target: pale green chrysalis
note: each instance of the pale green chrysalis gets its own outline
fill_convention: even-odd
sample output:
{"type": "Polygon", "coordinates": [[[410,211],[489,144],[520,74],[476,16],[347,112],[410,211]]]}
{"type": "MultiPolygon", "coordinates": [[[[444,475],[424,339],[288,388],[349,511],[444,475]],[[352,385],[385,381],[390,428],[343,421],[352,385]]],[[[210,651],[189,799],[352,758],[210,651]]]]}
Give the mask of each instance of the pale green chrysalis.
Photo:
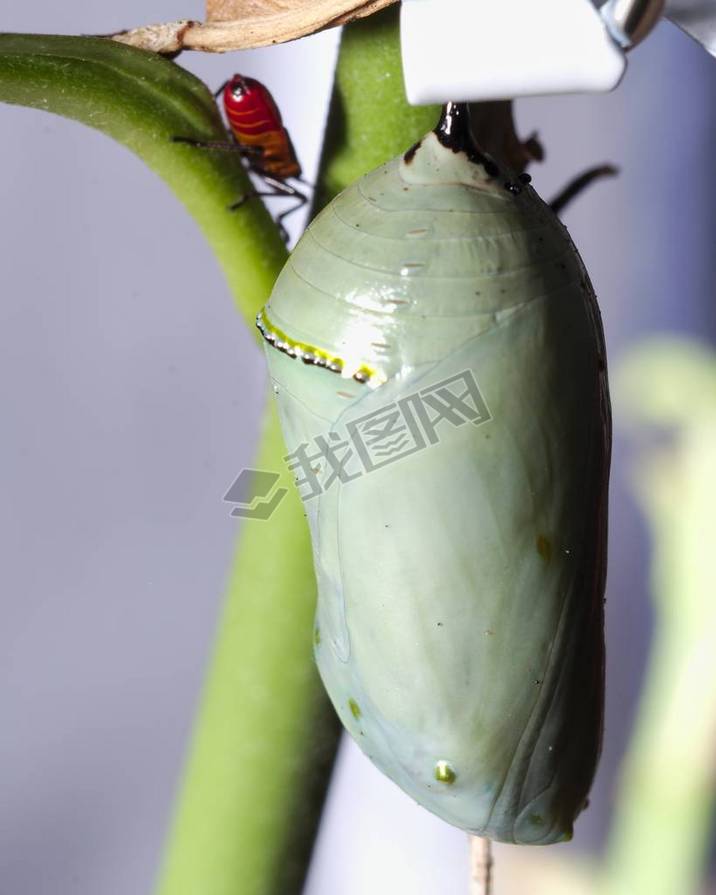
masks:
{"type": "Polygon", "coordinates": [[[478,151],[467,136],[466,109],[450,104],[436,129],[404,155],[371,172],[343,192],[315,219],[293,251],[259,320],[292,468],[302,489],[312,540],[319,589],[314,651],[323,681],[345,727],[372,761],[421,805],[458,827],[502,841],[540,844],[565,840],[587,797],[600,749],[603,702],[603,614],[610,423],[601,319],[587,273],[563,225],[530,186],[478,151]]]}

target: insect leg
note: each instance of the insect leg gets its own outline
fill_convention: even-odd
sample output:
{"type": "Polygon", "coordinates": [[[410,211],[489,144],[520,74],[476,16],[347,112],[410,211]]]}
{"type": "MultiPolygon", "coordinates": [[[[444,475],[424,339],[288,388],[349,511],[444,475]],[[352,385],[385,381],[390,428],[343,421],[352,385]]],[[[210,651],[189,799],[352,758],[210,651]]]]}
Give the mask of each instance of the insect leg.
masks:
{"type": "MultiPolygon", "coordinates": [[[[250,199],[256,197],[273,197],[286,195],[285,193],[274,190],[266,191],[261,191],[253,189],[244,194],[237,200],[228,206],[228,210],[235,211],[244,205],[250,199]]],[[[276,218],[276,223],[279,229],[280,234],[284,242],[288,242],[289,235],[282,223],[282,218],[286,214],[285,212],[276,218]]]]}
{"type": "Polygon", "coordinates": [[[265,177],[265,182],[276,190],[276,194],[294,198],[296,199],[296,203],[288,209],[279,214],[275,220],[284,233],[283,222],[284,218],[293,213],[305,205],[308,200],[307,196],[292,185],[280,179],[269,177],[265,177]]]}
{"type": "Polygon", "coordinates": [[[171,136],[171,142],[180,143],[194,147],[201,148],[244,153],[244,148],[235,143],[228,140],[224,141],[216,140],[203,140],[182,136],[171,136]]]}
{"type": "Polygon", "coordinates": [[[246,159],[250,169],[262,176],[256,169],[256,164],[263,154],[263,149],[258,146],[248,146],[239,143],[232,138],[225,141],[215,140],[201,140],[189,137],[179,136],[171,136],[172,142],[185,144],[197,148],[212,149],[231,152],[237,152],[246,159]]]}
{"type": "Polygon", "coordinates": [[[299,204],[294,207],[299,207],[307,201],[306,197],[294,187],[284,181],[270,176],[254,168],[249,168],[253,173],[259,176],[270,189],[268,190],[259,190],[253,189],[243,195],[237,200],[229,206],[229,210],[235,210],[243,205],[249,199],[256,196],[263,197],[272,197],[279,196],[294,197],[300,200],[299,204]]]}
{"type": "Polygon", "coordinates": [[[244,154],[254,167],[255,172],[262,176],[259,169],[256,166],[256,160],[264,156],[264,149],[259,145],[237,144],[241,147],[242,154],[244,154]]]}
{"type": "Polygon", "coordinates": [[[226,79],[213,94],[214,98],[218,98],[222,93],[226,87],[230,82],[231,79],[226,79]]]}
{"type": "Polygon", "coordinates": [[[301,196],[300,200],[293,206],[289,209],[279,214],[276,219],[276,223],[285,243],[289,241],[289,235],[282,221],[288,216],[293,213],[306,204],[307,200],[306,196],[301,196]]]}
{"type": "Polygon", "coordinates": [[[279,214],[276,219],[276,222],[283,238],[285,242],[288,242],[289,236],[282,221],[288,216],[304,206],[308,200],[307,196],[294,188],[294,192],[291,194],[297,201],[293,206],[279,214]]]}
{"type": "Polygon", "coordinates": [[[295,187],[283,180],[264,174],[263,176],[264,182],[275,190],[275,194],[299,198],[300,196],[304,202],[307,201],[306,197],[295,187]]]}
{"type": "Polygon", "coordinates": [[[252,189],[245,193],[227,207],[229,211],[234,211],[243,206],[249,199],[256,197],[274,197],[278,195],[284,195],[273,190],[267,191],[263,191],[252,189]]]}
{"type": "Polygon", "coordinates": [[[617,176],[619,169],[610,164],[605,164],[589,169],[571,181],[548,203],[555,214],[559,214],[575,197],[596,180],[605,177],[617,176]]]}
{"type": "Polygon", "coordinates": [[[303,206],[308,201],[307,196],[291,185],[282,180],[261,174],[261,175],[269,190],[252,190],[246,193],[228,207],[230,211],[234,211],[241,207],[250,199],[254,197],[274,197],[279,196],[296,198],[296,203],[288,209],[277,216],[276,223],[284,242],[288,242],[289,235],[283,224],[283,219],[303,206]]]}
{"type": "Polygon", "coordinates": [[[284,218],[293,213],[304,206],[308,202],[307,196],[297,191],[293,195],[297,201],[292,207],[284,211],[277,216],[277,223],[281,226],[284,218]]]}

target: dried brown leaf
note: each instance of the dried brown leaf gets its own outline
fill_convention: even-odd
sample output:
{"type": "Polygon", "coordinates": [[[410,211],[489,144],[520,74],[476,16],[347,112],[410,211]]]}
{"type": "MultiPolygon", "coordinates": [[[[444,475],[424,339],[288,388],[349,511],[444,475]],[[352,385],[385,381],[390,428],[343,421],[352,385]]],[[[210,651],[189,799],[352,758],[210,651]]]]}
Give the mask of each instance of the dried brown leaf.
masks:
{"type": "Polygon", "coordinates": [[[264,46],[293,40],[324,29],[341,25],[372,14],[392,4],[394,0],[287,0],[207,0],[207,22],[184,21],[139,27],[112,36],[115,40],[155,52],[172,53],[185,49],[220,52],[264,46]]]}
{"type": "Polygon", "coordinates": [[[189,20],[181,20],[173,22],[140,27],[111,35],[113,40],[158,53],[171,54],[181,51],[184,47],[184,40],[187,30],[200,23],[189,20]]]}

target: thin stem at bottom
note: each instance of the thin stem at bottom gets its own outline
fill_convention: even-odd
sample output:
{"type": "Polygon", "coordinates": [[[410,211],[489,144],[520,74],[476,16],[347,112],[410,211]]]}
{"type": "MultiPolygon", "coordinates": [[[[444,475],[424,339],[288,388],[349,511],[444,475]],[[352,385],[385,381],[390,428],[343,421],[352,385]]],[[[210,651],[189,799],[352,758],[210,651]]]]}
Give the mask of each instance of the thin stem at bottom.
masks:
{"type": "Polygon", "coordinates": [[[491,840],[488,838],[469,835],[470,855],[470,895],[492,895],[492,872],[493,862],[491,844],[491,840]]]}

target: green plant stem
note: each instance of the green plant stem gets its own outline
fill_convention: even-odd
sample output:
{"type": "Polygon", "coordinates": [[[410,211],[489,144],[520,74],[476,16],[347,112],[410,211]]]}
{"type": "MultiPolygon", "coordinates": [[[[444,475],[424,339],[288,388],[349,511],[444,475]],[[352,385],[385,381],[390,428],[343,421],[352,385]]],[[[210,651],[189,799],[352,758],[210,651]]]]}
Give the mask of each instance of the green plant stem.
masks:
{"type": "MultiPolygon", "coordinates": [[[[217,256],[243,317],[253,325],[253,320],[287,254],[276,227],[261,201],[249,201],[233,214],[226,207],[251,188],[237,153],[203,149],[172,142],[173,135],[206,140],[223,140],[227,136],[215,102],[207,86],[184,69],[160,56],[104,39],[48,35],[0,34],[0,101],[46,110],[81,122],[103,132],[125,145],[163,178],[198,223],[217,256]]],[[[127,209],[127,215],[143,213],[141,209],[127,209]]],[[[73,207],[69,196],[68,214],[73,207]]]]}
{"type": "Polygon", "coordinates": [[[616,372],[617,410],[626,420],[670,430],[671,440],[642,453],[632,475],[637,498],[647,519],[653,539],[651,582],[656,614],[654,637],[636,724],[624,766],[605,863],[603,893],[609,895],[691,895],[698,891],[706,860],[714,801],[714,746],[716,739],[716,577],[713,562],[713,505],[716,494],[716,354],[695,342],[653,339],[633,348],[616,372]]]}
{"type": "Polygon", "coordinates": [[[336,78],[330,105],[316,203],[318,209],[362,175],[402,152],[436,125],[439,113],[438,106],[410,107],[405,100],[398,31],[398,8],[394,7],[354,23],[343,30],[336,73],[336,78]]]}
{"type": "MultiPolygon", "coordinates": [[[[231,576],[224,610],[160,882],[158,895],[296,895],[303,886],[340,730],[316,673],[311,649],[315,591],[308,531],[294,490],[268,522],[246,523],[231,576]]],[[[409,109],[403,98],[396,12],[390,11],[347,27],[341,43],[326,140],[319,174],[318,205],[366,171],[403,150],[435,123],[435,109],[409,109]]],[[[272,405],[256,464],[260,469],[284,470],[284,450],[272,405]]]]}
{"type": "MultiPolygon", "coordinates": [[[[159,891],[168,895],[218,895],[300,891],[317,819],[315,790],[325,791],[338,729],[312,661],[311,638],[315,588],[308,533],[297,492],[292,488],[270,521],[245,523],[229,582],[228,595],[205,688],[174,826],[168,845],[159,891]]],[[[284,448],[274,408],[270,405],[257,462],[258,469],[281,469],[284,448]]]]}

